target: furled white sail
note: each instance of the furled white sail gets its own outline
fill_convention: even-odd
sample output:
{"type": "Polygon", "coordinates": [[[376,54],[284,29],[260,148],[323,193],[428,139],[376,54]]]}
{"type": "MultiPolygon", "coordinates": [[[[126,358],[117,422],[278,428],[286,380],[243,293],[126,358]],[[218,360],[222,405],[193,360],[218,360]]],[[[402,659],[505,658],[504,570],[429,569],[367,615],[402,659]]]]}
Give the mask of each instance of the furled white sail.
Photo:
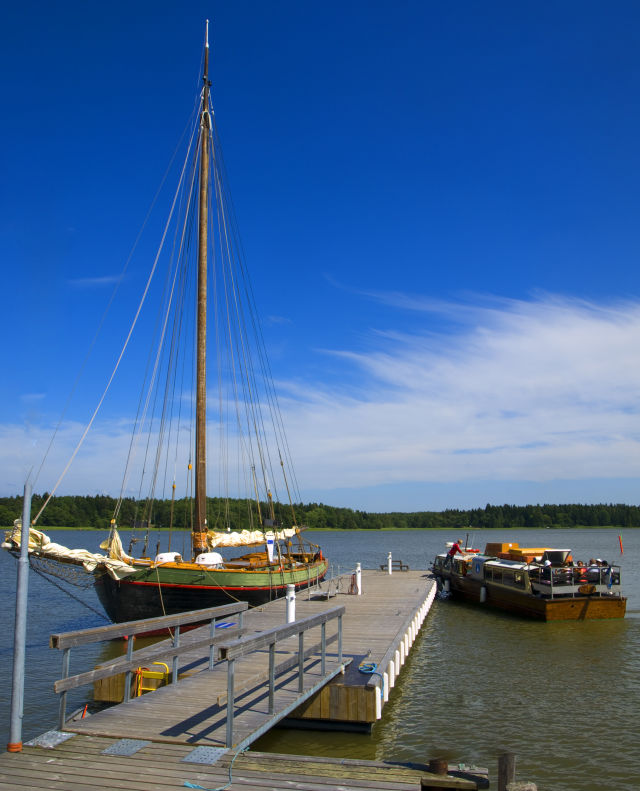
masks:
{"type": "MultiPolygon", "coordinates": [[[[83,567],[89,573],[93,573],[99,566],[103,566],[109,575],[115,579],[121,579],[136,570],[126,562],[129,558],[123,551],[119,537],[115,534],[109,547],[103,542],[101,548],[110,548],[108,556],[97,553],[93,553],[85,549],[71,549],[51,541],[47,534],[30,527],[29,532],[28,549],[29,553],[54,560],[63,563],[68,563],[83,567]]],[[[21,520],[16,520],[12,531],[6,533],[2,548],[9,549],[19,549],[21,545],[21,520]]]]}
{"type": "MultiPolygon", "coordinates": [[[[266,543],[264,531],[259,530],[250,531],[248,530],[243,530],[239,532],[218,532],[209,530],[207,536],[207,541],[209,548],[249,546],[254,546],[266,543]]],[[[296,528],[286,528],[278,531],[273,531],[276,540],[281,540],[293,537],[297,532],[296,528]]]]}

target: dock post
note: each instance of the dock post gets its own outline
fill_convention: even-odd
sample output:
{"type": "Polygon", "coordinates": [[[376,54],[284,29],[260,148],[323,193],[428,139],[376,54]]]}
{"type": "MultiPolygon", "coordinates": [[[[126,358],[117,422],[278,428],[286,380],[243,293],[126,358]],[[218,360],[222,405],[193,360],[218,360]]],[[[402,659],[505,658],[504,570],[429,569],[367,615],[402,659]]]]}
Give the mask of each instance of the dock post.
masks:
{"type": "Polygon", "coordinates": [[[362,595],[362,577],[361,564],[359,561],[356,565],[356,589],[357,595],[362,595]]]}
{"type": "Polygon", "coordinates": [[[26,642],[27,613],[28,593],[28,573],[29,569],[28,550],[29,531],[31,518],[31,485],[28,481],[24,487],[24,494],[21,533],[20,556],[18,561],[14,635],[14,646],[12,691],[10,717],[10,732],[7,752],[22,752],[22,725],[24,706],[25,650],[26,642]]]}
{"type": "Polygon", "coordinates": [[[391,575],[392,573],[392,552],[388,552],[388,574],[391,575]]]}
{"type": "Polygon", "coordinates": [[[295,620],[295,584],[287,584],[286,597],[286,623],[293,623],[295,620]]]}
{"type": "Polygon", "coordinates": [[[321,623],[321,674],[324,678],[326,671],[326,622],[321,623]]]}
{"type": "Polygon", "coordinates": [[[498,791],[507,791],[507,785],[515,782],[516,776],[516,758],[514,753],[504,753],[499,755],[498,762],[498,791]]]}

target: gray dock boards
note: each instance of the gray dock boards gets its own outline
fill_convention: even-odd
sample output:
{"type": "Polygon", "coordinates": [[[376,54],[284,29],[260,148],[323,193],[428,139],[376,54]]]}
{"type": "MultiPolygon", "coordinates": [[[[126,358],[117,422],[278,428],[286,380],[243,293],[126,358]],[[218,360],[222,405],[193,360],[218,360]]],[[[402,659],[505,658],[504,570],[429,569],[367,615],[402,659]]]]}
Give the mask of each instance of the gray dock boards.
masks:
{"type": "MultiPolygon", "coordinates": [[[[183,788],[185,781],[211,789],[225,785],[229,780],[229,766],[234,756],[233,752],[227,753],[212,765],[189,764],[183,761],[192,748],[186,745],[152,743],[129,757],[102,754],[114,741],[107,738],[77,735],[51,750],[35,747],[26,747],[23,753],[0,755],[0,791],[39,791],[43,789],[63,789],[67,791],[98,791],[107,788],[117,791],[168,791],[183,788]]],[[[377,788],[392,791],[415,791],[420,788],[421,778],[430,777],[443,783],[441,787],[455,789],[472,789],[476,785],[454,777],[430,776],[427,771],[383,762],[247,752],[239,755],[233,763],[231,789],[254,789],[258,791],[280,791],[284,788],[300,791],[372,791],[377,788]]]]}
{"type": "MultiPolygon", "coordinates": [[[[27,746],[22,753],[0,755],[0,791],[36,791],[59,788],[68,791],[97,791],[106,787],[120,791],[163,791],[184,787],[185,781],[211,789],[227,784],[234,750],[227,751],[211,765],[183,762],[196,745],[216,748],[224,744],[226,719],[226,668],[219,662],[211,672],[201,650],[181,656],[181,667],[192,674],[171,685],[66,726],[77,735],[51,749],[27,746]],[[123,738],[150,742],[130,756],[102,753],[123,738]]],[[[329,601],[307,599],[304,593],[297,598],[296,613],[298,619],[343,603],[346,608],[343,624],[343,657],[354,660],[347,674],[332,683],[330,697],[339,698],[344,691],[371,691],[370,678],[353,667],[363,659],[378,664],[390,655],[390,648],[402,640],[409,621],[432,595],[433,582],[422,571],[390,575],[383,572],[367,571],[363,573],[363,596],[340,594],[329,601]]],[[[380,762],[245,752],[234,758],[232,789],[312,791],[358,791],[419,789],[426,777],[439,788],[475,789],[476,784],[468,779],[430,775],[427,770],[380,762]]],[[[266,684],[268,655],[266,651],[236,660],[235,743],[268,718],[266,684]]],[[[257,633],[285,622],[285,603],[281,599],[245,614],[245,634],[257,633]]],[[[278,675],[277,707],[281,707],[297,698],[297,676],[295,668],[278,675]]],[[[313,656],[306,661],[305,688],[319,679],[319,659],[313,656]]],[[[291,657],[297,649],[297,638],[278,645],[277,665],[291,657]]],[[[340,704],[355,720],[362,716],[354,703],[340,704]]],[[[182,636],[183,643],[199,640],[198,629],[182,636]]],[[[328,662],[336,663],[336,643],[330,644],[328,662]]],[[[305,649],[319,640],[313,632],[305,641],[305,649]]],[[[146,648],[138,652],[143,665],[146,648]]]]}
{"type": "MultiPolygon", "coordinates": [[[[226,714],[226,663],[218,662],[213,671],[208,670],[207,660],[200,651],[182,656],[182,662],[193,674],[177,683],[108,709],[78,722],[68,724],[67,730],[80,733],[219,746],[224,743],[226,714]]],[[[337,602],[346,607],[343,623],[343,656],[354,660],[356,666],[361,660],[380,662],[388,652],[389,645],[398,640],[408,620],[423,603],[434,584],[422,571],[390,575],[375,571],[363,572],[363,596],[340,595],[328,602],[299,595],[296,602],[296,617],[301,618],[334,607],[337,602]]],[[[236,720],[234,726],[234,742],[238,743],[265,722],[267,702],[265,683],[268,671],[268,651],[260,651],[236,661],[236,720]]],[[[348,721],[375,722],[375,689],[365,689],[370,677],[351,669],[347,679],[337,678],[325,704],[317,703],[308,716],[348,721]],[[355,688],[367,694],[358,697],[352,692],[355,688]]],[[[245,634],[255,633],[285,623],[285,601],[279,600],[244,613],[245,634]]],[[[279,709],[290,704],[297,693],[297,677],[294,670],[279,678],[277,701],[279,709]]],[[[277,645],[276,664],[294,655],[297,648],[297,637],[277,645]]],[[[311,659],[306,662],[305,688],[319,681],[319,662],[311,659]]],[[[306,646],[319,641],[319,631],[311,630],[305,642],[306,646]]],[[[182,636],[185,642],[199,640],[199,629],[182,636]]],[[[336,664],[335,643],[329,647],[328,663],[336,664]]],[[[335,622],[328,627],[328,637],[337,629],[335,622]]],[[[140,651],[142,663],[147,648],[140,651]]]]}

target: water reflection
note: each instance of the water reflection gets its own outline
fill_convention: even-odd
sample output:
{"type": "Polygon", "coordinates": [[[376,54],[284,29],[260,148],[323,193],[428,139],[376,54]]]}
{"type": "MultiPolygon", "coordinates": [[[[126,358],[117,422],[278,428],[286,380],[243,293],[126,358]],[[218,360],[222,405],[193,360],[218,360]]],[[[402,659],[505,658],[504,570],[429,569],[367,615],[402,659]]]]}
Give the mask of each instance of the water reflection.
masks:
{"type": "MultiPolygon", "coordinates": [[[[543,624],[453,601],[439,602],[428,616],[380,721],[370,734],[276,730],[256,744],[257,749],[304,754],[424,762],[436,755],[489,767],[495,780],[498,753],[507,750],[517,753],[519,778],[535,781],[541,791],[600,791],[604,788],[631,791],[639,787],[640,763],[637,757],[635,721],[640,704],[640,608],[640,530],[622,530],[625,554],[619,555],[617,530],[508,531],[508,540],[531,546],[550,545],[572,547],[575,557],[603,557],[622,564],[624,594],[630,597],[625,620],[543,624]]],[[[58,699],[51,693],[53,681],[59,677],[61,656],[47,647],[49,633],[102,625],[102,619],[40,578],[30,574],[28,650],[24,729],[26,739],[56,724],[58,699]]],[[[388,550],[414,568],[426,568],[446,540],[459,537],[439,530],[308,534],[322,545],[324,553],[345,572],[359,561],[366,568],[375,568],[385,561],[388,550]]],[[[0,635],[0,654],[9,662],[11,656],[15,570],[15,561],[5,552],[0,553],[0,592],[9,606],[7,627],[0,635]]],[[[72,651],[72,672],[81,672],[124,651],[122,642],[72,651]]],[[[56,542],[96,549],[102,537],[99,533],[55,532],[56,542]]],[[[0,688],[0,719],[8,722],[10,688],[0,688]]],[[[87,689],[70,695],[69,711],[85,703],[87,689]]],[[[504,530],[499,535],[486,533],[476,539],[476,546],[504,537],[504,530]]],[[[80,592],[97,610],[101,609],[92,589],[80,592]]]]}

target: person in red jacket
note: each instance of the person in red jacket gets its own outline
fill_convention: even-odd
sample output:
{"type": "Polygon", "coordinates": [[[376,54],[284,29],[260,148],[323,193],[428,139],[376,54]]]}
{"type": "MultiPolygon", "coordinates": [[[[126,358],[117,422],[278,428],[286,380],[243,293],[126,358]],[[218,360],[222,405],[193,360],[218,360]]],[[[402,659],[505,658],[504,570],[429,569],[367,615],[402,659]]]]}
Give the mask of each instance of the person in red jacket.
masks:
{"type": "Polygon", "coordinates": [[[458,541],[454,542],[447,555],[447,564],[451,566],[454,556],[458,553],[463,554],[464,550],[460,547],[463,543],[463,539],[458,539],[458,541]]]}

